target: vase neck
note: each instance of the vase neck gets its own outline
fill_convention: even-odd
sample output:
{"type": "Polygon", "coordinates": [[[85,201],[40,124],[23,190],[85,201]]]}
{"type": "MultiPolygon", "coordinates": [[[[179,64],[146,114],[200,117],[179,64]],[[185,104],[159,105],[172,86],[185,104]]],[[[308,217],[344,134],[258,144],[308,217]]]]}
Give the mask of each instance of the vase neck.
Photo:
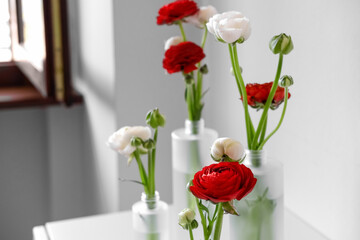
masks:
{"type": "Polygon", "coordinates": [[[149,210],[150,209],[155,209],[159,200],[160,200],[160,196],[158,192],[156,191],[155,190],[155,195],[150,197],[146,194],[143,192],[141,196],[141,201],[145,203],[146,203],[146,204],[149,210]]]}
{"type": "Polygon", "coordinates": [[[193,121],[186,119],[185,122],[185,133],[188,134],[192,134],[196,135],[197,134],[201,134],[204,130],[204,121],[205,120],[201,119],[197,121],[193,121]]]}
{"type": "Polygon", "coordinates": [[[260,167],[265,164],[266,164],[267,160],[266,151],[264,150],[246,150],[246,162],[251,165],[255,167],[260,167]]]}

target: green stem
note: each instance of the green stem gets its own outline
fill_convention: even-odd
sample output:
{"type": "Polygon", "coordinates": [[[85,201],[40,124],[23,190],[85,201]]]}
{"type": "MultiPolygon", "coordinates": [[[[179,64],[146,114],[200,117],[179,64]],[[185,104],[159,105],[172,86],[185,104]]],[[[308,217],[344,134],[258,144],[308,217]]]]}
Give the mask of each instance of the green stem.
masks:
{"type": "Polygon", "coordinates": [[[265,124],[265,120],[272,101],[275,94],[276,90],[278,86],[278,80],[279,82],[282,66],[283,58],[283,54],[279,53],[279,58],[277,70],[275,78],[267,100],[260,119],[259,124],[255,133],[255,135],[252,142],[251,147],[250,149],[254,149],[257,150],[256,146],[257,144],[257,139],[258,139],[264,124],[265,124]]]}
{"type": "Polygon", "coordinates": [[[186,83],[186,90],[187,88],[186,96],[186,100],[188,107],[188,117],[190,121],[194,121],[193,109],[192,92],[192,84],[190,84],[186,83]]]}
{"type": "Polygon", "coordinates": [[[222,228],[222,224],[223,220],[224,211],[222,207],[222,203],[217,203],[221,206],[219,206],[217,214],[217,218],[214,232],[214,236],[213,240],[220,240],[221,232],[222,228]]]}
{"type": "Polygon", "coordinates": [[[234,44],[229,44],[229,49],[231,60],[232,66],[233,68],[236,81],[241,98],[242,96],[242,100],[245,116],[246,129],[247,135],[247,139],[248,145],[251,150],[250,145],[252,141],[252,140],[254,129],[250,116],[248,109],[248,105],[246,89],[243,78],[242,77],[238,61],[236,43],[234,44]]]}
{"type": "Polygon", "coordinates": [[[181,21],[178,21],[178,23],[181,33],[182,37],[184,42],[187,41],[184,29],[181,21]]]}
{"type": "Polygon", "coordinates": [[[193,233],[192,229],[191,224],[187,225],[189,226],[189,230],[190,240],[194,240],[193,235],[193,233]]]}
{"type": "Polygon", "coordinates": [[[200,107],[201,106],[202,90],[202,76],[203,76],[201,72],[200,71],[200,64],[202,63],[199,63],[197,73],[197,85],[196,90],[197,88],[196,94],[196,98],[195,98],[197,103],[197,107],[200,107]]]}
{"type": "Polygon", "coordinates": [[[203,229],[204,240],[208,240],[209,236],[209,234],[206,227],[207,223],[206,225],[206,219],[200,207],[199,199],[195,198],[199,214],[200,214],[201,222],[203,229]]]}
{"type": "Polygon", "coordinates": [[[285,90],[285,96],[284,105],[281,117],[277,126],[265,139],[260,145],[259,148],[259,150],[261,150],[265,144],[275,133],[280,127],[283,121],[285,114],[287,106],[288,98],[288,87],[286,87],[285,90]]]}
{"type": "Polygon", "coordinates": [[[144,190],[146,195],[150,194],[149,193],[149,189],[148,180],[145,169],[142,163],[138,150],[135,150],[134,153],[133,153],[138,165],[140,177],[141,177],[141,180],[144,186],[144,190]]]}
{"type": "MultiPolygon", "coordinates": [[[[197,65],[197,77],[196,86],[194,90],[194,99],[196,111],[196,115],[194,120],[199,120],[201,117],[201,108],[202,90],[202,85],[203,75],[200,70],[201,66],[201,60],[197,65]]],[[[205,45],[208,31],[206,27],[205,28],[202,38],[201,47],[203,49],[205,45]]]]}
{"type": "Polygon", "coordinates": [[[208,230],[209,235],[212,233],[213,227],[214,222],[217,216],[217,213],[219,208],[219,204],[217,204],[215,208],[215,210],[212,218],[210,222],[209,221],[208,230]]]}
{"type": "Polygon", "coordinates": [[[155,196],[155,189],[156,191],[155,184],[155,169],[156,151],[156,147],[158,131],[158,128],[155,128],[154,136],[153,140],[154,140],[155,147],[151,150],[151,156],[149,153],[148,158],[148,164],[149,182],[149,192],[151,196],[151,197],[155,196]]]}
{"type": "Polygon", "coordinates": [[[201,48],[204,48],[206,42],[208,30],[207,27],[204,27],[204,32],[202,37],[201,48]]]}
{"type": "Polygon", "coordinates": [[[261,144],[264,140],[266,134],[267,124],[268,118],[268,114],[266,117],[264,126],[262,131],[261,134],[259,143],[261,144]]]}

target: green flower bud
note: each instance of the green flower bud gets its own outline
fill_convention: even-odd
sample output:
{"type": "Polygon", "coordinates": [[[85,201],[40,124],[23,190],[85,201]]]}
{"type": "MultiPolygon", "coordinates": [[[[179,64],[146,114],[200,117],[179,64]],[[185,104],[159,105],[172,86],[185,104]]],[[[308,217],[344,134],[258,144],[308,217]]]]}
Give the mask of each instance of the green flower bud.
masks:
{"type": "Polygon", "coordinates": [[[269,45],[270,48],[273,53],[276,54],[281,53],[285,55],[291,52],[293,48],[293,43],[291,39],[291,36],[286,35],[285,33],[282,33],[278,35],[273,37],[270,42],[269,45]]]}
{"type": "Polygon", "coordinates": [[[200,72],[203,74],[207,74],[208,72],[208,68],[206,64],[204,65],[200,68],[200,72]]]}
{"type": "Polygon", "coordinates": [[[184,79],[186,83],[187,84],[191,84],[193,82],[193,78],[190,74],[186,74],[188,75],[185,75],[185,79],[184,79]]]}
{"type": "Polygon", "coordinates": [[[160,113],[157,107],[153,110],[148,112],[147,116],[146,117],[146,123],[151,126],[151,127],[155,129],[156,128],[160,126],[163,127],[165,124],[165,119],[164,115],[160,114],[160,113]]]}
{"type": "MultiPolygon", "coordinates": [[[[192,228],[194,228],[193,226],[197,225],[197,223],[194,223],[193,225],[193,221],[197,221],[195,219],[195,211],[191,209],[187,208],[185,208],[179,213],[178,218],[178,224],[184,229],[188,229],[190,224],[192,228]]],[[[198,226],[194,227],[196,228],[198,226]]]]}
{"type": "Polygon", "coordinates": [[[141,138],[137,137],[132,137],[131,140],[131,146],[136,147],[138,147],[142,145],[143,144],[143,140],[141,138]]]}
{"type": "Polygon", "coordinates": [[[196,229],[198,226],[198,222],[194,219],[191,223],[191,225],[192,229],[196,229]]]}
{"type": "Polygon", "coordinates": [[[240,44],[241,44],[245,41],[244,37],[240,37],[242,38],[239,38],[236,42],[240,44]]]}
{"type": "Polygon", "coordinates": [[[284,75],[283,77],[282,75],[280,82],[280,86],[284,88],[287,87],[289,87],[294,84],[293,78],[292,77],[288,75],[284,75]]]}
{"type": "Polygon", "coordinates": [[[146,149],[153,149],[155,147],[155,143],[153,139],[149,139],[143,143],[143,147],[146,149]]]}

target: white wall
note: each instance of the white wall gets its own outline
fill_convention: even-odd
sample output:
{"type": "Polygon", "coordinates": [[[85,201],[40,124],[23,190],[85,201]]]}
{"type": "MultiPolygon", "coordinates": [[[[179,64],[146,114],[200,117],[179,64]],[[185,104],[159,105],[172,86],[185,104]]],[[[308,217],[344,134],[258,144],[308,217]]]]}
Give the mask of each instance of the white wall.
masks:
{"type": "MultiPolygon", "coordinates": [[[[176,26],[157,26],[156,21],[157,10],[167,1],[133,0],[135,1],[114,1],[114,23],[116,58],[116,111],[118,127],[129,125],[146,125],[145,118],[147,112],[156,107],[166,116],[167,122],[165,128],[160,128],[159,132],[156,165],[156,185],[162,199],[168,202],[172,202],[171,179],[171,131],[184,126],[186,108],[184,98],[184,83],[180,74],[175,74],[174,76],[166,75],[162,65],[164,41],[175,34],[180,34],[176,26]]],[[[120,184],[121,188],[120,197],[121,209],[129,209],[135,201],[139,201],[143,186],[125,182],[120,184]]],[[[119,157],[120,169],[120,177],[131,179],[139,179],[138,169],[135,162],[128,168],[125,157],[119,157]]],[[[146,161],[146,156],[142,159],[146,161]]]]}
{"type": "Polygon", "coordinates": [[[116,128],[114,103],[115,71],[114,61],[115,57],[114,52],[113,18],[112,11],[113,6],[111,0],[101,1],[80,0],[76,2],[69,1],[69,6],[71,18],[72,50],[72,57],[75,85],[84,97],[83,130],[82,139],[83,143],[84,159],[83,165],[84,169],[84,202],[86,206],[86,213],[100,213],[112,211],[116,211],[119,207],[119,186],[117,178],[118,174],[118,166],[116,155],[107,148],[105,144],[110,133],[116,128]]]}
{"type": "Polygon", "coordinates": [[[183,126],[185,118],[185,104],[183,100],[184,84],[180,76],[171,77],[166,76],[162,68],[163,46],[166,39],[174,34],[175,29],[164,26],[160,27],[156,25],[156,16],[158,8],[163,5],[166,1],[100,1],[81,0],[77,3],[71,2],[69,7],[72,21],[71,28],[73,51],[73,66],[76,85],[85,98],[84,122],[85,126],[83,136],[85,140],[84,153],[84,174],[85,200],[89,202],[87,214],[129,209],[134,202],[139,200],[142,189],[141,185],[125,182],[120,182],[118,178],[139,179],[136,163],[127,167],[125,158],[117,155],[104,145],[110,133],[125,125],[145,125],[145,117],[148,110],[158,107],[167,118],[167,126],[159,132],[159,146],[157,156],[157,176],[156,183],[162,199],[168,202],[172,201],[171,183],[170,134],[172,130],[183,126]],[[148,10],[139,14],[139,5],[148,10]]]}
{"type": "Polygon", "coordinates": [[[5,110],[0,110],[0,217],[0,239],[7,239],[11,240],[20,239],[31,239],[31,230],[34,225],[42,224],[49,219],[48,174],[47,176],[48,163],[46,160],[47,153],[46,134],[46,115],[42,108],[33,108],[31,109],[5,110]]]}
{"type": "MultiPolygon", "coordinates": [[[[268,42],[273,35],[283,32],[290,34],[294,42],[294,51],[284,58],[283,73],[292,75],[296,84],[290,89],[292,96],[289,101],[288,110],[282,127],[265,147],[271,156],[285,163],[285,205],[329,238],[335,240],[360,238],[360,230],[358,226],[360,222],[360,179],[359,175],[360,167],[359,155],[360,121],[359,96],[358,91],[360,84],[360,48],[358,40],[360,36],[360,1],[327,1],[287,1],[283,0],[265,1],[228,1],[218,8],[222,11],[235,10],[241,11],[251,19],[252,35],[244,44],[239,46],[240,63],[244,70],[244,77],[246,82],[266,82],[273,81],[276,69],[277,59],[268,48],[268,42]]],[[[213,41],[214,53],[222,59],[212,61],[212,75],[218,97],[212,91],[212,101],[217,103],[207,117],[216,125],[221,135],[226,135],[245,140],[243,112],[234,80],[228,73],[230,64],[226,45],[213,41]]],[[[270,127],[276,125],[281,109],[271,113],[270,127]]],[[[209,1],[218,7],[218,1],[209,1]]]]}

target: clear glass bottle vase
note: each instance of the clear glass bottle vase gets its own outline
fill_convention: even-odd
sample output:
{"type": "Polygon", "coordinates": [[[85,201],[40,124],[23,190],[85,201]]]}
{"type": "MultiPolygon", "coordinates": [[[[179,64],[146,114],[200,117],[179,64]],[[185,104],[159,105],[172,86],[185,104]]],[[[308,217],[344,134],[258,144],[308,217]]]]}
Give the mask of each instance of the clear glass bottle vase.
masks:
{"type": "Polygon", "coordinates": [[[141,197],[141,201],[134,203],[132,207],[132,219],[134,235],[134,240],[170,240],[170,224],[169,226],[170,217],[169,208],[167,203],[160,200],[159,193],[155,191],[155,196],[152,198],[148,198],[146,194],[142,193],[141,197]]]}
{"type": "Polygon", "coordinates": [[[283,165],[279,162],[267,159],[265,150],[248,150],[244,164],[251,169],[257,179],[257,184],[251,193],[241,200],[234,203],[240,215],[241,216],[230,216],[230,240],[284,240],[284,210],[283,187],[283,165]]]}
{"type": "MultiPolygon", "coordinates": [[[[172,169],[173,191],[173,213],[176,215],[185,208],[192,208],[197,212],[195,199],[193,195],[188,191],[186,187],[188,183],[193,177],[196,172],[202,169],[202,167],[215,163],[211,158],[210,153],[211,144],[218,138],[218,134],[214,129],[205,128],[205,124],[203,118],[198,121],[185,120],[185,128],[177,129],[172,132],[172,169]]],[[[188,239],[188,233],[180,228],[175,220],[173,225],[174,239],[188,239]]]]}

